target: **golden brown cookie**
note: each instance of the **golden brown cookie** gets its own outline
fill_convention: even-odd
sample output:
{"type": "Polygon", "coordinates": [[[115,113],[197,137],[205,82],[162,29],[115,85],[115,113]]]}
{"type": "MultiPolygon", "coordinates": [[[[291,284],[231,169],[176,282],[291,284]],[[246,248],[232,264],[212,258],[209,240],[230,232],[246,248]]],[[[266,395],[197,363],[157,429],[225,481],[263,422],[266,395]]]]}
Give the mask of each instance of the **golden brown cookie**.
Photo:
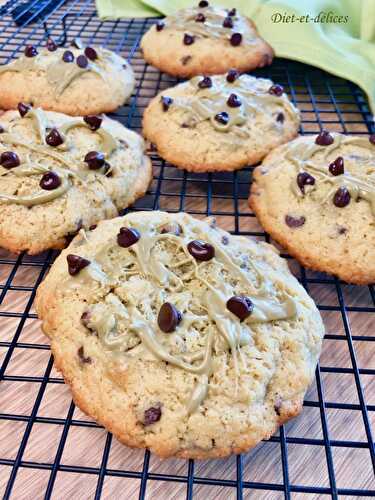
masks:
{"type": "Polygon", "coordinates": [[[271,64],[273,56],[273,50],[259,35],[253,22],[233,9],[228,10],[220,7],[209,6],[205,1],[201,1],[198,6],[180,10],[173,15],[167,17],[153,26],[142,38],[141,46],[145,60],[162,71],[180,77],[190,77],[202,74],[218,74],[227,72],[231,67],[241,71],[246,71],[271,64]]]}
{"type": "Polygon", "coordinates": [[[199,76],[162,92],[152,100],[145,111],[143,119],[143,134],[156,146],[160,156],[177,166],[194,172],[229,171],[257,163],[273,148],[297,136],[300,119],[299,112],[288,99],[281,86],[273,84],[271,80],[244,75],[240,75],[233,70],[224,75],[208,76],[199,76]]]}
{"type": "Polygon", "coordinates": [[[184,213],[174,214],[154,211],[134,213],[108,221],[102,221],[94,231],[81,232],[56,260],[44,282],[38,290],[36,307],[45,333],[50,337],[55,363],[71,387],[76,404],[128,446],[147,448],[163,457],[174,456],[185,458],[214,458],[245,451],[271,436],[279,425],[301,412],[304,395],[313,377],[324,333],[321,317],[315,305],[272,246],[239,236],[232,236],[216,227],[211,221],[200,221],[184,213]]]}
{"type": "Polygon", "coordinates": [[[375,283],[375,138],[363,136],[346,136],[323,131],[319,136],[303,136],[272,151],[254,172],[254,181],[251,188],[250,204],[266,231],[304,265],[315,270],[333,274],[350,283],[365,284],[375,283]]]}

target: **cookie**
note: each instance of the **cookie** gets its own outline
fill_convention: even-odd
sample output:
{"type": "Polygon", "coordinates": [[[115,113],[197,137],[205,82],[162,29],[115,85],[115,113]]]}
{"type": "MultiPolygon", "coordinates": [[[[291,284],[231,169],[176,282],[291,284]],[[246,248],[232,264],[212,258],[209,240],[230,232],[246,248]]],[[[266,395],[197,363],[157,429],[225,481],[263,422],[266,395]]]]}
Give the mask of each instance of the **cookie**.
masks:
{"type": "Polygon", "coordinates": [[[333,274],[347,282],[357,284],[375,283],[375,137],[357,136],[347,136],[324,131],[317,136],[309,136],[301,137],[272,151],[254,172],[254,181],[251,189],[250,204],[266,231],[304,265],[312,269],[333,274]]]}
{"type": "Polygon", "coordinates": [[[120,123],[103,116],[90,115],[83,118],[76,118],[27,106],[21,103],[18,111],[8,111],[0,117],[0,246],[14,252],[26,251],[33,255],[50,248],[64,248],[81,227],[87,228],[104,218],[116,217],[120,210],[128,206],[145,192],[151,179],[151,162],[145,154],[145,143],[139,135],[123,127],[120,123]]]}
{"type": "Polygon", "coordinates": [[[318,309],[272,246],[243,237],[233,236],[216,227],[212,221],[200,221],[185,213],[173,214],[155,211],[134,213],[108,221],[102,221],[94,231],[81,232],[58,258],[38,291],[36,305],[45,333],[50,337],[55,363],[72,389],[74,400],[81,409],[114,434],[122,443],[134,447],[148,448],[162,457],[210,458],[243,452],[274,433],[278,426],[301,411],[304,395],[312,379],[320,351],[324,329],[318,309]]]}
{"type": "Polygon", "coordinates": [[[177,166],[193,172],[229,171],[259,162],[271,149],[291,139],[297,135],[300,119],[299,112],[289,100],[281,85],[274,84],[271,80],[255,77],[230,71],[226,75],[206,76],[199,76],[162,92],[151,101],[145,111],[143,119],[143,133],[156,146],[160,156],[177,166]]]}
{"type": "Polygon", "coordinates": [[[176,76],[185,78],[203,74],[207,75],[225,73],[232,67],[243,72],[271,64],[273,57],[273,50],[259,35],[253,22],[248,18],[237,13],[235,8],[229,10],[219,7],[208,6],[208,2],[200,2],[197,7],[183,9],[155,24],[143,37],[141,43],[141,48],[146,61],[162,71],[176,76]]]}
{"type": "Polygon", "coordinates": [[[26,46],[23,54],[16,60],[0,67],[0,109],[15,109],[19,102],[25,102],[44,109],[74,115],[95,114],[114,111],[126,101],[133,91],[135,84],[133,70],[123,58],[111,51],[100,47],[91,47],[81,48],[71,47],[67,49],[58,47],[50,40],[46,48],[38,49],[30,45],[26,46]]]}

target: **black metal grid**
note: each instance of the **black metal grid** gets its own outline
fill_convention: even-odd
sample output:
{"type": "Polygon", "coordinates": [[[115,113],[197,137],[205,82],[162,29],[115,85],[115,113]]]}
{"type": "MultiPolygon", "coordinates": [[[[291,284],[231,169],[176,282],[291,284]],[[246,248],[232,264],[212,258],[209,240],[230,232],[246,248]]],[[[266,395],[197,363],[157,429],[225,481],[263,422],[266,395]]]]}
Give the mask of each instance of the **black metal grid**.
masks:
{"type": "MultiPolygon", "coordinates": [[[[302,419],[283,427],[267,444],[260,445],[254,452],[223,461],[214,476],[205,472],[209,464],[191,461],[164,473],[163,464],[147,452],[127,451],[141,457],[138,468],[112,466],[111,453],[115,445],[110,434],[106,435],[97,465],[90,466],[79,463],[64,463],[64,453],[70,433],[75,429],[102,429],[87,417],[76,415],[76,408],[71,401],[65,412],[53,417],[39,414],[48,389],[63,385],[63,380],[53,370],[53,360],[44,341],[29,342],[23,333],[36,318],[32,306],[36,291],[55,255],[52,251],[33,258],[24,255],[14,256],[3,251],[0,255],[0,426],[14,432],[14,453],[10,459],[1,449],[0,435],[0,469],[4,470],[4,498],[25,498],[19,493],[14,493],[17,479],[26,470],[46,473],[45,491],[35,491],[35,497],[53,498],[58,475],[65,472],[90,480],[90,489],[83,488],[87,495],[73,495],[74,498],[168,498],[168,484],[180,485],[174,498],[248,498],[251,492],[255,498],[306,498],[375,497],[373,474],[375,463],[374,442],[371,425],[375,420],[374,380],[375,366],[369,366],[369,355],[362,366],[363,353],[374,352],[375,328],[375,292],[373,287],[349,287],[333,277],[307,271],[290,259],[291,267],[315,300],[328,326],[321,364],[317,367],[315,384],[306,396],[302,419]],[[57,437],[53,460],[29,460],[25,455],[35,429],[49,424],[57,437]],[[34,394],[29,411],[23,414],[2,411],[9,384],[23,384],[34,394]],[[45,351],[38,375],[12,373],[11,366],[15,356],[37,356],[45,351]],[[312,484],[305,484],[292,469],[307,448],[312,458],[304,462],[320,469],[312,484]],[[121,487],[112,495],[105,489],[107,478],[119,478],[121,487]],[[3,338],[1,324],[15,323],[11,338],[3,338]],[[34,275],[29,286],[19,285],[17,277],[23,273],[34,275]],[[335,362],[335,351],[348,357],[344,367],[335,362]],[[347,396],[342,401],[337,393],[329,394],[335,386],[347,396]],[[130,494],[129,480],[135,480],[136,487],[130,494]],[[355,470],[359,450],[361,454],[359,470],[355,470]],[[347,452],[347,457],[337,459],[337,452],[347,452]],[[344,480],[348,474],[351,478],[349,485],[344,480]],[[272,467],[279,464],[279,475],[272,467]],[[266,450],[272,445],[272,455],[266,450]],[[152,488],[158,482],[161,489],[152,488]]],[[[134,209],[166,209],[172,211],[185,210],[196,215],[213,215],[231,232],[267,239],[246,203],[252,168],[229,174],[187,174],[167,164],[151,151],[154,168],[154,180],[146,196],[137,202],[134,209]]],[[[175,79],[162,74],[145,64],[138,49],[139,38],[155,20],[140,19],[100,22],[91,0],[46,0],[45,4],[54,5],[54,9],[44,18],[52,35],[63,39],[62,19],[65,15],[68,42],[78,36],[87,42],[106,46],[127,56],[131,61],[139,83],[128,105],[120,109],[114,116],[130,128],[139,130],[142,112],[148,101],[158,91],[175,83],[175,79]]],[[[317,133],[322,127],[345,133],[368,133],[372,126],[372,119],[364,95],[355,85],[308,66],[277,58],[270,68],[256,71],[257,75],[270,77],[284,86],[303,114],[301,133],[317,133]]],[[[21,27],[14,26],[10,13],[19,0],[10,0],[0,10],[0,64],[19,54],[25,43],[42,44],[46,34],[41,20],[36,18],[42,6],[35,0],[34,23],[21,27]]]]}

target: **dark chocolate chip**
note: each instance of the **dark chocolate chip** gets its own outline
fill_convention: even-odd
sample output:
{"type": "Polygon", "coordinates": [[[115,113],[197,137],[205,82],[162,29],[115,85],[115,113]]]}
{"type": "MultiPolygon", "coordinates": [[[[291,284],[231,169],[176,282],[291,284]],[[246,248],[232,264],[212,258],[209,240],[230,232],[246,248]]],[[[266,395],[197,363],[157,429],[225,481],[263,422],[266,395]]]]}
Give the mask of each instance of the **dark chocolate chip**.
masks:
{"type": "Polygon", "coordinates": [[[229,116],[227,112],[223,111],[215,115],[214,117],[217,122],[224,125],[228,124],[229,120],[229,116]]]}
{"type": "Polygon", "coordinates": [[[238,96],[236,94],[232,93],[229,97],[227,101],[227,105],[230,107],[240,107],[242,103],[238,96]]]}
{"type": "Polygon", "coordinates": [[[209,6],[209,2],[206,0],[201,0],[198,5],[198,7],[203,8],[205,8],[209,6]]]}
{"type": "Polygon", "coordinates": [[[77,58],[76,62],[79,67],[83,69],[87,68],[88,64],[88,60],[86,56],[84,55],[79,55],[77,58]]]}
{"type": "Polygon", "coordinates": [[[224,235],[221,240],[223,245],[227,245],[229,244],[229,240],[228,236],[224,235]]]}
{"type": "Polygon", "coordinates": [[[241,44],[242,40],[242,34],[240,33],[234,33],[231,35],[230,42],[232,46],[238,46],[241,44]]]}
{"type": "Polygon", "coordinates": [[[300,227],[300,226],[304,225],[305,221],[306,220],[304,216],[297,217],[289,216],[291,215],[286,215],[285,218],[285,222],[289,227],[294,228],[300,227]]]}
{"type": "Polygon", "coordinates": [[[7,151],[0,154],[0,163],[3,167],[7,169],[11,169],[16,167],[20,165],[20,160],[18,156],[15,152],[9,151],[7,151]]]}
{"type": "Polygon", "coordinates": [[[57,45],[53,40],[49,38],[46,45],[48,51],[53,52],[57,50],[57,45]]]}
{"type": "MultiPolygon", "coordinates": [[[[86,47],[84,51],[85,56],[86,56],[89,60],[94,61],[99,58],[96,50],[94,48],[90,47],[86,47]]],[[[77,58],[77,62],[78,64],[78,60],[77,58]]]]}
{"type": "Polygon", "coordinates": [[[179,323],[181,322],[182,318],[182,314],[178,311],[174,305],[166,301],[161,307],[159,311],[157,319],[159,328],[165,333],[170,333],[174,331],[179,323]]]}
{"type": "Polygon", "coordinates": [[[232,8],[232,9],[228,11],[228,16],[231,16],[232,17],[236,15],[236,8],[232,8]]]}
{"type": "Polygon", "coordinates": [[[348,229],[346,227],[342,226],[338,226],[338,234],[342,235],[347,233],[348,231],[348,229]]]}
{"type": "Polygon", "coordinates": [[[38,53],[37,48],[32,45],[26,45],[24,52],[24,55],[27,57],[35,57],[38,53]]]}
{"type": "Polygon", "coordinates": [[[274,95],[279,97],[283,94],[284,90],[283,86],[282,86],[278,84],[275,84],[271,86],[268,92],[270,93],[268,94],[274,95]]]}
{"type": "Polygon", "coordinates": [[[210,77],[206,76],[202,78],[203,79],[199,81],[198,86],[198,87],[202,89],[207,88],[211,88],[212,86],[212,80],[210,77]]]}
{"type": "Polygon", "coordinates": [[[229,29],[233,28],[233,21],[231,17],[226,17],[223,22],[223,27],[226,28],[231,28],[229,29]]]}
{"type": "Polygon", "coordinates": [[[67,50],[65,51],[64,52],[62,58],[63,61],[67,63],[70,63],[74,61],[74,55],[71,50],[67,50]]]}
{"type": "Polygon", "coordinates": [[[169,108],[173,102],[173,99],[167,96],[162,96],[161,99],[162,107],[164,112],[168,111],[169,108]]]}
{"type": "Polygon", "coordinates": [[[32,107],[28,104],[21,102],[19,103],[18,103],[17,107],[21,117],[24,117],[28,112],[31,108],[32,107]]]}
{"type": "Polygon", "coordinates": [[[5,130],[0,124],[0,134],[1,134],[5,132],[5,130]]]}
{"type": "Polygon", "coordinates": [[[206,21],[206,18],[203,13],[198,13],[196,17],[195,16],[195,21],[198,22],[202,22],[202,23],[206,21]]]}
{"type": "Polygon", "coordinates": [[[183,39],[183,43],[186,45],[192,45],[194,43],[195,39],[196,38],[192,35],[185,33],[183,39]]]}
{"type": "Polygon", "coordinates": [[[79,272],[90,264],[90,261],[84,258],[77,255],[71,254],[67,255],[68,269],[69,274],[73,276],[78,274],[79,272]]]}
{"type": "Polygon", "coordinates": [[[343,157],[338,157],[328,166],[329,170],[332,175],[336,176],[344,174],[344,161],[343,157]]]}
{"type": "Polygon", "coordinates": [[[165,26],[164,22],[160,21],[158,23],[157,21],[156,27],[156,31],[160,32],[161,31],[163,30],[165,26]]]}
{"type": "Polygon", "coordinates": [[[346,206],[350,203],[351,197],[350,193],[346,187],[340,187],[336,192],[333,198],[333,202],[335,206],[341,208],[346,206]]]}
{"type": "Polygon", "coordinates": [[[150,407],[149,409],[145,410],[144,415],[144,420],[143,422],[145,426],[151,425],[155,423],[160,420],[161,416],[161,408],[159,407],[150,407]]]}
{"type": "Polygon", "coordinates": [[[45,138],[46,142],[49,146],[56,147],[62,144],[63,144],[64,140],[60,133],[59,132],[56,128],[52,128],[45,138]]]}
{"type": "Polygon", "coordinates": [[[304,195],[305,191],[305,185],[314,185],[315,183],[315,179],[313,176],[306,172],[302,172],[297,175],[297,184],[304,195]]]}
{"type": "Polygon", "coordinates": [[[181,58],[181,62],[183,65],[187,65],[188,63],[192,58],[192,56],[190,55],[186,55],[181,58]]]}
{"type": "Polygon", "coordinates": [[[276,121],[280,123],[284,123],[285,117],[283,113],[281,112],[279,112],[276,117],[276,121]]]}
{"type": "Polygon", "coordinates": [[[90,170],[95,170],[99,169],[103,167],[105,163],[105,157],[103,153],[95,151],[91,151],[86,154],[84,160],[87,164],[90,170]]]}
{"type": "Polygon", "coordinates": [[[252,302],[249,297],[243,296],[233,296],[227,301],[226,305],[227,309],[240,319],[241,322],[251,315],[253,310],[254,306],[252,302]]]}
{"type": "Polygon", "coordinates": [[[240,75],[240,74],[237,70],[233,69],[230,69],[227,74],[226,79],[229,83],[233,83],[240,75]]]}
{"type": "Polygon", "coordinates": [[[90,312],[87,310],[83,312],[80,319],[82,324],[87,328],[88,328],[88,323],[90,322],[91,316],[90,312]]]}
{"type": "Polygon", "coordinates": [[[201,240],[194,240],[189,242],[187,246],[189,252],[196,260],[201,261],[208,261],[212,259],[215,255],[215,248],[210,244],[201,240]]]}
{"type": "Polygon", "coordinates": [[[103,120],[102,117],[95,115],[86,115],[88,116],[84,116],[83,120],[84,120],[86,124],[88,124],[91,130],[94,131],[95,131],[99,129],[101,125],[103,120]]]}
{"type": "Polygon", "coordinates": [[[373,134],[369,136],[369,140],[371,144],[375,145],[375,134],[373,134]]]}
{"type": "Polygon", "coordinates": [[[181,225],[177,223],[173,222],[172,222],[162,225],[159,229],[159,230],[161,234],[173,234],[177,236],[181,235],[183,231],[181,225]]]}
{"type": "Polygon", "coordinates": [[[334,139],[330,132],[324,130],[316,137],[315,142],[316,144],[322,146],[327,146],[333,143],[334,141],[334,139]]]}
{"type": "Polygon", "coordinates": [[[141,236],[138,230],[134,228],[122,227],[119,232],[117,236],[117,242],[120,247],[127,248],[137,243],[141,236]]]}
{"type": "Polygon", "coordinates": [[[78,350],[78,354],[80,362],[81,362],[85,364],[90,364],[92,361],[93,360],[89,357],[84,355],[84,350],[82,345],[78,350]]]}
{"type": "Polygon", "coordinates": [[[57,173],[53,172],[54,171],[49,171],[44,174],[41,179],[39,184],[42,189],[47,190],[53,190],[58,188],[61,184],[61,180],[57,173]]]}
{"type": "Polygon", "coordinates": [[[97,228],[97,224],[92,224],[94,225],[89,226],[89,230],[92,231],[97,228]]]}

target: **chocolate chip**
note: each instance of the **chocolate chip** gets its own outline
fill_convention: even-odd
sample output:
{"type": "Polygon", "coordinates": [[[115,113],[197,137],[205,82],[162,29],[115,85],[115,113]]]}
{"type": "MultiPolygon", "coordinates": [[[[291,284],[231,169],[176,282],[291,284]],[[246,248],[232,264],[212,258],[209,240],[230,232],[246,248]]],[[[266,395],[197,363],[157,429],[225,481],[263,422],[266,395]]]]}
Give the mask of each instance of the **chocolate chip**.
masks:
{"type": "Polygon", "coordinates": [[[47,190],[53,190],[58,188],[61,184],[61,180],[57,173],[53,172],[54,171],[49,171],[44,174],[41,179],[39,184],[42,189],[47,190]]]}
{"type": "Polygon", "coordinates": [[[201,0],[198,5],[198,7],[203,8],[205,8],[209,6],[209,2],[206,0],[201,0]]]}
{"type": "Polygon", "coordinates": [[[316,137],[315,142],[316,144],[322,146],[327,146],[333,143],[334,141],[334,139],[330,132],[324,130],[316,137]]]}
{"type": "Polygon", "coordinates": [[[231,16],[232,17],[236,15],[236,8],[232,8],[232,9],[228,11],[228,16],[231,16]]]}
{"type": "Polygon", "coordinates": [[[305,221],[306,220],[304,216],[297,217],[289,216],[291,215],[286,215],[285,218],[285,222],[289,227],[294,228],[304,225],[305,221]]]}
{"type": "Polygon", "coordinates": [[[46,47],[48,51],[53,52],[57,50],[57,45],[53,40],[49,38],[47,41],[46,47]]]}
{"type": "Polygon", "coordinates": [[[31,110],[31,106],[22,102],[19,102],[17,106],[20,116],[23,117],[31,110]]]}
{"type": "Polygon", "coordinates": [[[183,231],[181,225],[177,223],[173,222],[172,222],[162,225],[159,229],[160,233],[163,234],[173,234],[177,236],[181,235],[183,231]]]}
{"type": "Polygon", "coordinates": [[[5,130],[0,124],[0,134],[1,134],[5,132],[5,130]]]}
{"type": "Polygon", "coordinates": [[[91,318],[91,313],[87,310],[83,312],[80,319],[82,324],[87,328],[91,318]]]}
{"type": "Polygon", "coordinates": [[[283,113],[281,112],[279,112],[276,117],[276,121],[280,123],[284,123],[285,117],[283,113]]]}
{"type": "Polygon", "coordinates": [[[231,17],[226,17],[223,22],[223,27],[226,28],[231,28],[229,29],[233,28],[233,21],[231,17]]]}
{"type": "Polygon", "coordinates": [[[196,17],[195,16],[195,21],[198,22],[205,22],[206,20],[206,18],[203,13],[198,13],[196,17]]]}
{"type": "Polygon", "coordinates": [[[221,240],[223,245],[227,245],[229,244],[229,240],[228,236],[224,235],[221,240]]]}
{"type": "Polygon", "coordinates": [[[149,409],[145,410],[144,415],[144,422],[143,422],[145,426],[151,425],[155,423],[160,420],[161,416],[161,408],[159,407],[150,407],[149,409]]]}
{"type": "Polygon", "coordinates": [[[99,129],[101,125],[103,120],[102,117],[95,115],[88,115],[83,117],[83,119],[85,123],[89,125],[90,129],[93,131],[95,131],[99,129]]]}
{"type": "Polygon", "coordinates": [[[232,46],[237,46],[241,44],[242,40],[242,34],[240,33],[234,33],[231,35],[230,42],[232,46]]]}
{"type": "Polygon", "coordinates": [[[237,70],[233,69],[230,69],[227,74],[226,79],[229,83],[233,83],[240,75],[240,74],[237,70]]]}
{"type": "Polygon", "coordinates": [[[103,167],[105,163],[105,157],[103,153],[95,151],[91,151],[86,154],[84,158],[84,162],[87,163],[88,166],[90,170],[95,170],[99,169],[103,167]]]}
{"type": "Polygon", "coordinates": [[[88,64],[88,60],[86,56],[84,55],[79,55],[77,58],[76,62],[79,67],[83,69],[87,68],[88,64]]]}
{"type": "Polygon", "coordinates": [[[192,56],[190,55],[186,55],[181,58],[181,62],[183,65],[187,65],[188,63],[192,58],[192,56]]]}
{"type": "Polygon", "coordinates": [[[375,134],[373,134],[369,136],[369,140],[371,144],[375,145],[375,134]]]}
{"type": "Polygon", "coordinates": [[[78,355],[81,362],[85,364],[90,364],[92,361],[93,360],[89,357],[84,355],[84,350],[82,345],[78,350],[78,355]]]}
{"type": "Polygon", "coordinates": [[[282,86],[278,84],[275,84],[271,86],[268,92],[270,93],[268,94],[274,95],[279,97],[283,94],[284,90],[283,86],[282,86]]]}
{"type": "Polygon", "coordinates": [[[90,264],[90,261],[84,258],[77,255],[71,254],[67,255],[68,269],[69,274],[73,276],[78,274],[79,272],[90,264]]]}
{"type": "Polygon", "coordinates": [[[92,231],[97,228],[97,224],[92,224],[94,225],[89,226],[89,230],[92,231]]]}
{"type": "Polygon", "coordinates": [[[189,242],[187,246],[189,252],[196,260],[201,261],[208,261],[212,259],[215,255],[215,249],[212,245],[201,240],[194,240],[189,242]]]}
{"type": "Polygon", "coordinates": [[[166,302],[161,307],[159,311],[157,320],[159,328],[165,333],[170,333],[174,331],[179,323],[181,322],[182,318],[182,314],[176,308],[172,303],[166,302]]]}
{"type": "Polygon", "coordinates": [[[184,35],[183,42],[185,45],[192,45],[194,43],[195,39],[195,37],[189,34],[185,33],[184,35]]]}
{"type": "Polygon", "coordinates": [[[198,87],[202,89],[207,88],[211,88],[212,86],[212,80],[210,77],[206,76],[198,83],[198,87]]]}
{"type": "MultiPolygon", "coordinates": [[[[94,61],[99,58],[96,50],[94,48],[90,47],[86,47],[84,51],[85,56],[86,56],[89,60],[94,61]]],[[[77,58],[77,62],[78,64],[78,60],[77,58]]]]}
{"type": "Polygon", "coordinates": [[[141,236],[138,230],[134,228],[122,227],[121,227],[119,232],[117,236],[117,242],[120,247],[127,248],[137,243],[141,236]]]}
{"type": "Polygon", "coordinates": [[[9,151],[7,151],[0,154],[0,163],[3,167],[7,169],[11,169],[16,167],[20,165],[20,160],[18,156],[15,152],[9,151]]]}
{"type": "Polygon", "coordinates": [[[346,206],[350,203],[351,197],[350,193],[346,187],[340,187],[336,192],[333,198],[333,202],[335,206],[341,208],[346,206]]]}
{"type": "Polygon", "coordinates": [[[62,58],[63,61],[67,63],[70,63],[74,61],[74,54],[69,50],[65,50],[67,51],[64,51],[62,58]]]}
{"type": "Polygon", "coordinates": [[[344,160],[342,157],[338,157],[328,166],[329,170],[332,175],[336,176],[344,174],[344,160]]]}
{"type": "Polygon", "coordinates": [[[60,133],[59,132],[56,128],[52,128],[48,134],[45,139],[47,144],[50,146],[55,147],[59,146],[59,145],[63,144],[64,140],[60,133]]]}
{"type": "Polygon", "coordinates": [[[35,57],[38,53],[37,48],[32,45],[26,45],[26,46],[24,50],[24,55],[27,57],[35,57]]]}
{"type": "Polygon", "coordinates": [[[314,185],[315,183],[315,179],[313,176],[306,172],[302,172],[297,175],[297,184],[304,195],[305,191],[305,185],[314,185]]]}
{"type": "Polygon", "coordinates": [[[349,231],[348,230],[346,227],[342,226],[338,226],[338,234],[341,235],[345,234],[349,231]]]}
{"type": "Polygon", "coordinates": [[[253,310],[254,306],[250,298],[243,296],[233,296],[227,301],[226,305],[227,309],[240,319],[241,322],[251,315],[253,310]]]}
{"type": "Polygon", "coordinates": [[[160,21],[158,23],[157,21],[156,27],[156,31],[160,32],[161,31],[163,30],[165,26],[164,22],[160,21]]]}
{"type": "Polygon", "coordinates": [[[236,94],[232,93],[229,97],[227,101],[227,105],[230,107],[240,107],[242,103],[238,96],[236,94]]]}
{"type": "Polygon", "coordinates": [[[229,116],[227,112],[223,111],[215,115],[214,117],[217,122],[224,125],[228,124],[229,120],[229,116]]]}
{"type": "Polygon", "coordinates": [[[168,111],[169,108],[173,102],[173,99],[167,96],[162,96],[161,99],[162,107],[164,112],[168,111]]]}

